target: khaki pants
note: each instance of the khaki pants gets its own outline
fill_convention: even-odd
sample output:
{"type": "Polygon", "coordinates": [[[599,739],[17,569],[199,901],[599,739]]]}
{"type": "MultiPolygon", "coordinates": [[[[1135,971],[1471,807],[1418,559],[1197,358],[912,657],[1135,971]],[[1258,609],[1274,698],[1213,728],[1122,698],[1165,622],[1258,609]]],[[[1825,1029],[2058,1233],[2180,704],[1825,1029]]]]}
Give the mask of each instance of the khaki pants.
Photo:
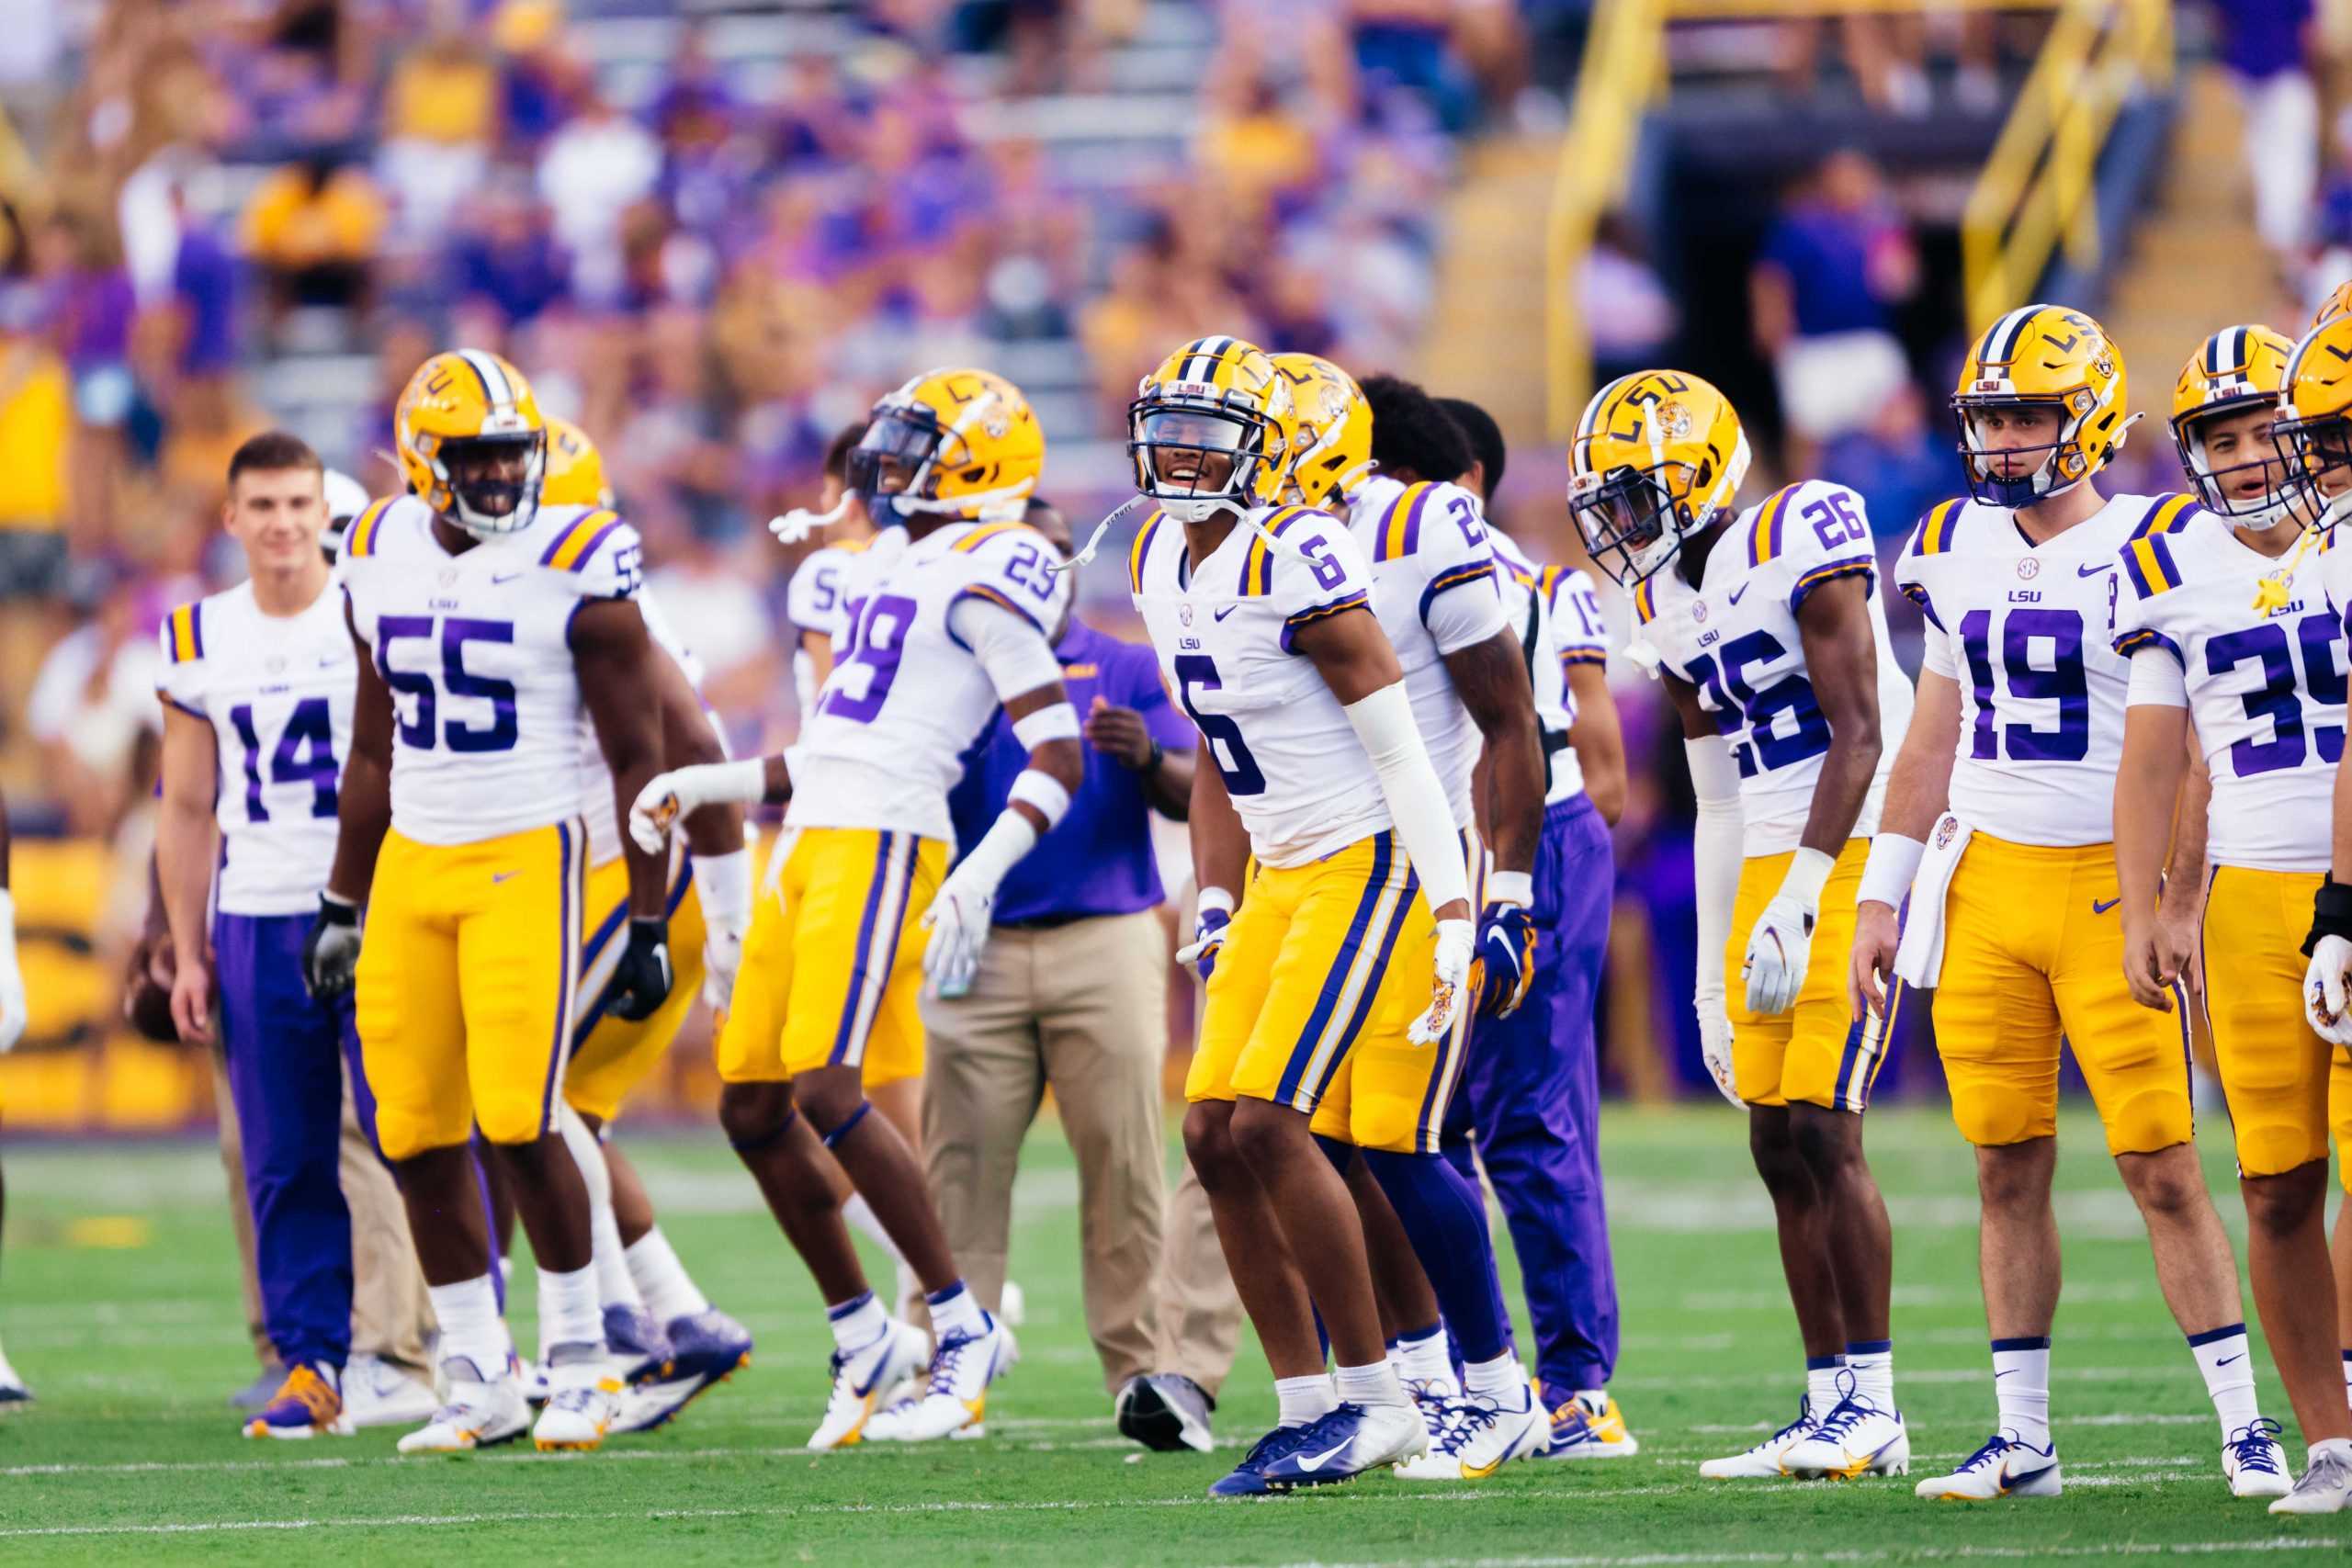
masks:
{"type": "Polygon", "coordinates": [[[1161,922],[1148,912],[1084,919],[1052,929],[1001,928],[992,932],[970,994],[953,1000],[922,999],[929,1057],[924,1102],[924,1134],[930,1184],[947,1240],[967,1281],[991,1311],[998,1306],[1006,1269],[1019,1146],[1049,1086],[1078,1163],[1086,1323],[1112,1393],[1133,1376],[1157,1371],[1158,1312],[1153,1290],[1159,1259],[1165,1187],[1160,1075],[1165,1050],[1166,945],[1161,922]]]}
{"type": "MultiPolygon", "coordinates": [[[[351,1213],[354,1274],[351,1353],[374,1356],[431,1378],[428,1342],[436,1331],[399,1189],[358,1122],[346,1073],[339,1150],[341,1184],[351,1213]]],[[[277,1363],[266,1332],[255,1264],[254,1230],[244,1179],[241,1136],[222,1057],[217,1051],[211,1054],[220,1148],[230,1197],[230,1210],[241,1258],[241,1280],[248,1330],[258,1362],[266,1368],[277,1363]]]]}
{"type": "Polygon", "coordinates": [[[1155,1371],[1184,1375],[1215,1397],[1231,1369],[1237,1351],[1242,1308],[1227,1265],[1205,1193],[1188,1160],[1168,1204],[1158,1296],[1159,1335],[1155,1371]]]}

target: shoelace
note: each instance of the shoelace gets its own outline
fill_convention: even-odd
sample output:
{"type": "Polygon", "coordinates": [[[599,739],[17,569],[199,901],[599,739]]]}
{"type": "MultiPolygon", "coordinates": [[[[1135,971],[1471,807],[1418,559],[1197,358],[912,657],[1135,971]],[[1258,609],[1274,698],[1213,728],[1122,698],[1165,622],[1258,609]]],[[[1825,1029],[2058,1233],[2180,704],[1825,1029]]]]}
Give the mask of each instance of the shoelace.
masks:
{"type": "Polygon", "coordinates": [[[1854,1393],[1848,1393],[1819,1424],[1816,1435],[1823,1438],[1842,1441],[1865,1416],[1880,1413],[1868,1397],[1854,1393]]]}
{"type": "Polygon", "coordinates": [[[1325,1417],[1297,1427],[1278,1427],[1261,1438],[1245,1455],[1238,1469],[1255,1472],[1304,1448],[1317,1437],[1325,1417]]]}
{"type": "Polygon", "coordinates": [[[1470,1396],[1448,1403],[1448,1426],[1439,1438],[1438,1447],[1448,1455],[1460,1453],[1481,1432],[1496,1425],[1501,1415],[1498,1402],[1486,1398],[1470,1396]]]}
{"type": "Polygon", "coordinates": [[[1798,1416],[1753,1447],[1750,1451],[1774,1450],[1787,1443],[1797,1435],[1817,1426],[1810,1416],[1806,1401],[1800,1399],[1798,1416]]]}
{"type": "Polygon", "coordinates": [[[551,1395],[550,1407],[569,1413],[583,1412],[589,1409],[592,1398],[602,1391],[594,1387],[582,1387],[563,1390],[551,1395]]]}
{"type": "Polygon", "coordinates": [[[2352,1464],[2333,1452],[2308,1456],[2306,1472],[2297,1481],[2292,1490],[2297,1494],[2344,1487],[2352,1481],[2352,1464]]]}
{"type": "Polygon", "coordinates": [[[2263,1473],[2282,1474],[2276,1457],[2281,1452],[2276,1441],[2283,1432],[2283,1426],[2274,1419],[2265,1417],[2256,1419],[2233,1434],[2226,1445],[2241,1469],[2263,1473]]]}
{"type": "Polygon", "coordinates": [[[975,1335],[965,1335],[941,1342],[935,1354],[927,1387],[930,1393],[957,1397],[955,1381],[963,1353],[982,1337],[975,1335]]]}
{"type": "Polygon", "coordinates": [[[1954,1473],[1964,1473],[1979,1468],[1986,1463],[1996,1461],[2013,1449],[2028,1446],[2003,1432],[1996,1432],[1977,1450],[1957,1466],[1954,1473]]]}

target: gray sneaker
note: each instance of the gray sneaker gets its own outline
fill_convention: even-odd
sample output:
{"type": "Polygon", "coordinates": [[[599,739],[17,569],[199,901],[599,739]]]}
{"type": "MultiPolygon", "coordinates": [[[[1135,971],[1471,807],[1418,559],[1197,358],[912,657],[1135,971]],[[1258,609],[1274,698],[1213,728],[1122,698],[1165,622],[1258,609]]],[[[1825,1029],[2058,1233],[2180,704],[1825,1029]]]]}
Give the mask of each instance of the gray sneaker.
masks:
{"type": "Polygon", "coordinates": [[[2341,1511],[2352,1497],[2352,1454],[2346,1454],[2346,1445],[2340,1442],[2308,1450],[2306,1470],[2289,1493],[2270,1504],[2268,1512],[2281,1515],[2332,1514],[2341,1511]]]}
{"type": "Polygon", "coordinates": [[[1115,1396],[1114,1408],[1118,1430],[1153,1450],[1171,1452],[1186,1449],[1206,1453],[1214,1448],[1210,1418],[1216,1400],[1191,1379],[1182,1375],[1161,1373],[1132,1377],[1115,1396]]]}

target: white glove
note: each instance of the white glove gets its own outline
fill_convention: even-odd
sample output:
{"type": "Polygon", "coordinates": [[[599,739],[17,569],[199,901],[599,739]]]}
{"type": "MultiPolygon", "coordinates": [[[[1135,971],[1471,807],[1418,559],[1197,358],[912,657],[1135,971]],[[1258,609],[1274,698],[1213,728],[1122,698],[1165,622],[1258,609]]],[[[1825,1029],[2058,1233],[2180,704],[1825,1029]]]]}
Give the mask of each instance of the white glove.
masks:
{"type": "Polygon", "coordinates": [[[1443,1040],[1453,1028],[1459,1010],[1476,1000],[1468,989],[1468,979],[1476,947],[1476,922],[1470,919],[1452,919],[1437,920],[1432,998],[1430,1008],[1408,1027],[1408,1041],[1419,1045],[1443,1040]]]}
{"type": "Polygon", "coordinates": [[[690,766],[655,775],[641,791],[630,810],[628,831],[639,849],[650,855],[662,852],[668,832],[681,819],[700,807],[718,801],[750,805],[761,799],[765,792],[765,761],[756,758],[744,761],[690,766]]]}
{"type": "Polygon", "coordinates": [[[1762,1017],[1788,1012],[1802,990],[1808,967],[1811,938],[1816,924],[1822,888],[1834,863],[1833,858],[1819,850],[1799,847],[1781,886],[1760,914],[1747,940],[1743,964],[1748,1010],[1762,1017]]]}
{"type": "Polygon", "coordinates": [[[14,1047],[25,1032],[28,1018],[28,999],[17,955],[13,898],[7,889],[0,887],[0,1055],[14,1047]]]}
{"type": "Polygon", "coordinates": [[[2305,978],[2305,1012],[2310,1024],[2323,1038],[2338,1046],[2352,1047],[2352,1017],[2347,1017],[2347,971],[2352,971],[2352,942],[2336,935],[2321,936],[2314,947],[2305,978]]]}
{"type": "Polygon", "coordinates": [[[1747,1107],[1736,1090],[1734,1064],[1732,1027],[1725,1013],[1722,998],[1718,995],[1701,995],[1694,999],[1700,1027],[1702,1059],[1714,1083],[1726,1100],[1743,1111],[1747,1107]]]}
{"type": "Polygon", "coordinates": [[[923,956],[923,972],[935,995],[953,997],[967,994],[972,985],[989,933],[997,882],[972,865],[972,857],[967,857],[944,881],[921,922],[931,936],[923,956]]]}
{"type": "Polygon", "coordinates": [[[732,989],[741,964],[743,946],[751,919],[752,878],[749,849],[724,855],[694,857],[690,864],[706,928],[704,998],[716,1011],[723,1011],[730,1005],[732,989]]]}

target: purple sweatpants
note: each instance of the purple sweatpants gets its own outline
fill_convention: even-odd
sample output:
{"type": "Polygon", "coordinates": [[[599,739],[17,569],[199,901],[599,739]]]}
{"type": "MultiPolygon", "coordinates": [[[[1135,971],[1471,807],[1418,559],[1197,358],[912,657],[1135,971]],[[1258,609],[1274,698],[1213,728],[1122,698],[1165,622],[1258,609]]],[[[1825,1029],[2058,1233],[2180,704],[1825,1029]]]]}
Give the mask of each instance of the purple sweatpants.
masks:
{"type": "MultiPolygon", "coordinates": [[[[1535,973],[1525,1003],[1508,1019],[1480,1021],[1474,1034],[1456,1105],[1466,1103],[1480,1157],[1505,1214],[1520,1263],[1537,1352],[1536,1371],[1554,1403],[1572,1390],[1606,1386],[1618,1353],[1619,1317],[1598,1147],[1598,1066],[1593,1009],[1606,953],[1614,882],[1612,848],[1607,829],[1589,799],[1581,795],[1548,807],[1534,867],[1534,919],[1539,932],[1535,973]]],[[[1468,1151],[1454,1138],[1448,1152],[1462,1160],[1468,1151]]]]}

